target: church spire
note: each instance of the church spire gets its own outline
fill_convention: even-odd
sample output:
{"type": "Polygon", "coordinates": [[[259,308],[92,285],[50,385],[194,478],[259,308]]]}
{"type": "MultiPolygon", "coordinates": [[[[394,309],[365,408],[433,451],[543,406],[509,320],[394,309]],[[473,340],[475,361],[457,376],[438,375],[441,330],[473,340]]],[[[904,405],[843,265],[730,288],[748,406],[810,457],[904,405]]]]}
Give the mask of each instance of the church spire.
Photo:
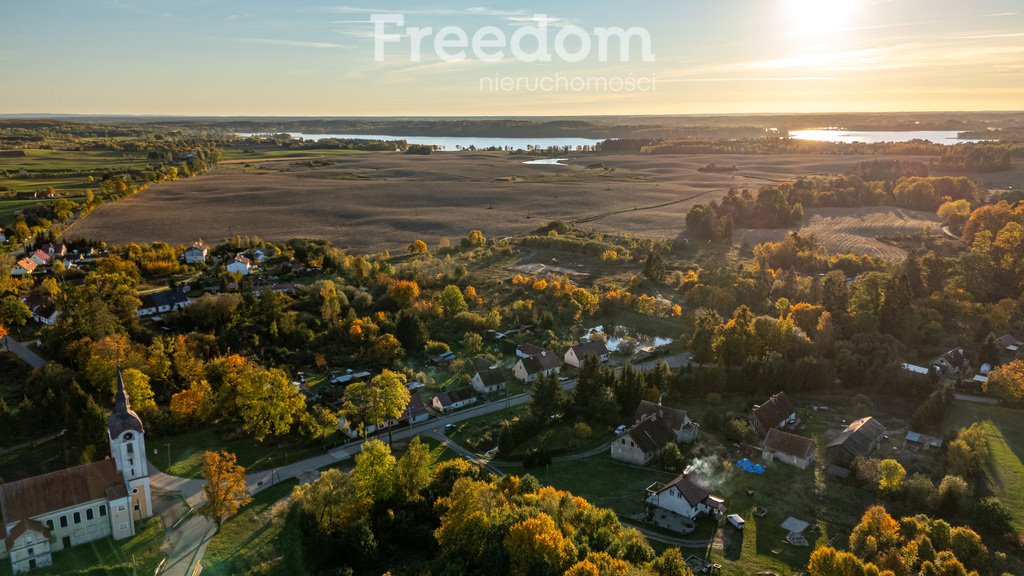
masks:
{"type": "Polygon", "coordinates": [[[126,413],[131,410],[129,397],[126,391],[120,366],[117,366],[117,387],[115,396],[114,413],[126,413]]]}

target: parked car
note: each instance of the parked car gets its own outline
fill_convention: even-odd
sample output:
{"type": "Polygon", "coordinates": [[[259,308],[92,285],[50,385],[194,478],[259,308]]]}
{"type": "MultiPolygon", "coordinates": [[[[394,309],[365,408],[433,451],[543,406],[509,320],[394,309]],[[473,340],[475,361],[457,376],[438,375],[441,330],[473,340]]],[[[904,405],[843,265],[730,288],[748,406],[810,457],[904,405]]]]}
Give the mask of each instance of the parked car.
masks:
{"type": "Polygon", "coordinates": [[[615,429],[614,433],[616,436],[621,435],[626,432],[627,428],[626,425],[620,425],[615,429]]]}
{"type": "Polygon", "coordinates": [[[736,529],[741,530],[745,528],[745,522],[743,518],[737,514],[732,514],[727,517],[727,522],[736,528],[736,529]]]}

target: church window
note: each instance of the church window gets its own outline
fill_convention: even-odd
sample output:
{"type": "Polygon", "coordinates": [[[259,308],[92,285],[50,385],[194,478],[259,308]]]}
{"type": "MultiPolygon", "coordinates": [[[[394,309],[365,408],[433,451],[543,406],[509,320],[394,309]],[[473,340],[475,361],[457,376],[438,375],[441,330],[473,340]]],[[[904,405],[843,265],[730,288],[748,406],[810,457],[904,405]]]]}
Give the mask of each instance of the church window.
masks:
{"type": "Polygon", "coordinates": [[[28,555],[30,556],[34,555],[34,549],[30,547],[27,551],[28,555]]]}
{"type": "Polygon", "coordinates": [[[54,528],[54,523],[53,519],[50,519],[46,520],[46,525],[48,529],[52,531],[54,528]]]}
{"type": "Polygon", "coordinates": [[[100,517],[104,517],[107,515],[107,511],[106,506],[101,504],[99,507],[99,513],[100,517]]]}
{"type": "Polygon", "coordinates": [[[128,454],[133,454],[134,450],[134,444],[130,443],[128,444],[127,445],[127,450],[128,454]]]}
{"type": "Polygon", "coordinates": [[[126,506],[124,505],[118,505],[117,510],[119,512],[123,512],[126,510],[126,506]]]}
{"type": "Polygon", "coordinates": [[[133,439],[133,434],[130,432],[129,432],[124,435],[124,439],[125,441],[129,441],[133,439]]]}
{"type": "Polygon", "coordinates": [[[64,528],[68,527],[68,519],[66,515],[62,515],[61,517],[60,515],[60,527],[64,528]]]}
{"type": "Polygon", "coordinates": [[[86,521],[90,521],[94,519],[94,509],[90,508],[86,510],[86,521]]]}
{"type": "Polygon", "coordinates": [[[76,525],[81,523],[81,513],[79,512],[74,512],[73,516],[73,520],[76,525]]]}

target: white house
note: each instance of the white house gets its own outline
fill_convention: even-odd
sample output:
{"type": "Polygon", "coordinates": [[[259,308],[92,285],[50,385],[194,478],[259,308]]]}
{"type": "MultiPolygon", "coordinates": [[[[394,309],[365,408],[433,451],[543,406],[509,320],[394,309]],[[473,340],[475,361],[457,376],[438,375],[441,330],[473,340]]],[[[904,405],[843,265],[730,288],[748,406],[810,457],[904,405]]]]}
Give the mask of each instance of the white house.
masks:
{"type": "Polygon", "coordinates": [[[513,373],[515,378],[523,382],[532,383],[540,378],[559,373],[562,365],[562,359],[554,353],[542,349],[540,354],[525,358],[520,358],[516,363],[513,369],[513,373]]]}
{"type": "Polygon", "coordinates": [[[578,368],[582,366],[584,359],[588,356],[597,356],[601,362],[607,361],[610,355],[605,342],[599,339],[578,344],[570,348],[565,354],[564,358],[565,364],[578,368]]]}
{"type": "Polygon", "coordinates": [[[970,363],[965,353],[963,348],[955,348],[932,361],[931,365],[934,366],[939,373],[950,376],[954,376],[960,374],[965,374],[970,368],[970,363]]]}
{"type": "Polygon", "coordinates": [[[41,251],[43,250],[36,250],[28,257],[38,266],[45,266],[49,264],[51,260],[51,256],[46,252],[41,251]]]}
{"type": "Polygon", "coordinates": [[[691,520],[696,519],[700,514],[705,514],[720,518],[725,510],[724,501],[720,498],[711,495],[709,491],[697,485],[692,478],[692,475],[682,474],[666,485],[655,484],[647,488],[648,495],[646,501],[649,506],[665,510],[691,520]]]}
{"type": "Polygon", "coordinates": [[[418,394],[412,394],[410,401],[403,415],[401,420],[411,425],[423,422],[429,419],[431,416],[422,399],[418,394]]]}
{"type": "Polygon", "coordinates": [[[176,290],[166,290],[163,291],[144,295],[140,297],[141,306],[136,313],[137,317],[144,317],[168,313],[181,310],[188,306],[191,302],[186,295],[176,290]]]}
{"type": "Polygon", "coordinates": [[[29,258],[23,258],[18,261],[12,269],[11,274],[13,276],[31,275],[37,269],[38,265],[36,262],[29,258]]]}
{"type": "Polygon", "coordinates": [[[242,276],[248,276],[252,269],[252,263],[250,259],[238,253],[226,266],[228,272],[241,275],[242,276]]]}
{"type": "Polygon", "coordinates": [[[49,326],[53,326],[60,315],[53,300],[46,292],[34,292],[23,300],[32,313],[32,319],[37,323],[49,326]]]}
{"type": "Polygon", "coordinates": [[[805,471],[814,461],[816,456],[815,443],[810,439],[773,428],[768,431],[764,443],[762,457],[767,463],[777,460],[798,468],[805,471]]]}
{"type": "Polygon", "coordinates": [[[491,394],[505,389],[507,385],[505,377],[500,369],[494,368],[484,368],[475,373],[470,382],[472,387],[477,393],[484,394],[491,394]]]}
{"type": "Polygon", "coordinates": [[[471,405],[477,402],[477,398],[471,388],[464,388],[446,392],[442,392],[432,398],[431,404],[434,409],[441,413],[447,413],[461,409],[471,405]]]}
{"type": "Polygon", "coordinates": [[[152,503],[142,422],[132,409],[119,373],[114,411],[108,420],[108,436],[112,458],[0,485],[0,511],[3,517],[0,557],[9,557],[14,574],[51,565],[53,552],[108,537],[121,540],[135,535],[135,522],[152,516],[152,503]]]}
{"type": "Polygon", "coordinates": [[[192,246],[185,250],[184,255],[184,259],[187,264],[196,264],[205,262],[208,256],[209,251],[207,246],[201,241],[197,241],[192,246]]]}
{"type": "Polygon", "coordinates": [[[698,437],[699,427],[690,420],[686,412],[666,407],[647,401],[642,401],[635,414],[635,424],[624,434],[612,442],[610,448],[611,457],[615,460],[639,466],[647,465],[662,455],[666,446],[672,443],[693,442],[698,437]]]}

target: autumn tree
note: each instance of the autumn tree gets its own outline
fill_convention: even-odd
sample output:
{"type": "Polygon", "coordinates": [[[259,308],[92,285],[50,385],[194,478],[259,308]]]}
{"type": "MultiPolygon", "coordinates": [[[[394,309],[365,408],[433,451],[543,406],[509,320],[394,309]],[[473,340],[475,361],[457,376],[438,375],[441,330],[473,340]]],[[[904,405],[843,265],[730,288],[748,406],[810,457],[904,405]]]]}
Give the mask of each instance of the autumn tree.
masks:
{"type": "Polygon", "coordinates": [[[422,240],[418,239],[408,246],[408,252],[411,254],[426,254],[428,251],[428,245],[422,240]]]}
{"type": "Polygon", "coordinates": [[[372,503],[388,502],[394,493],[395,485],[395,474],[397,463],[389,447],[379,440],[371,439],[363,443],[360,453],[354,457],[355,467],[353,471],[353,483],[355,490],[360,497],[372,503]]]}
{"type": "Polygon", "coordinates": [[[396,494],[402,501],[416,501],[422,498],[421,493],[433,480],[432,468],[436,460],[436,456],[428,445],[422,442],[419,437],[414,437],[410,442],[404,454],[398,459],[394,471],[394,481],[396,494]]]}
{"type": "Polygon", "coordinates": [[[260,443],[269,436],[281,436],[289,433],[293,425],[305,409],[305,399],[293,385],[287,374],[279,369],[268,369],[240,356],[231,356],[224,360],[221,376],[224,380],[219,392],[222,416],[228,418],[239,417],[242,422],[242,428],[260,443]]]}
{"type": "Polygon", "coordinates": [[[850,549],[857,558],[870,561],[878,558],[887,551],[898,547],[900,540],[900,524],[890,516],[884,507],[875,505],[867,509],[863,515],[860,522],[853,530],[849,538],[850,549]]]}
{"type": "MultiPolygon", "coordinates": [[[[401,417],[410,402],[411,396],[406,384],[406,375],[389,370],[385,370],[368,382],[359,382],[349,385],[344,392],[344,402],[342,411],[350,425],[358,426],[365,438],[367,426],[375,425],[378,429],[401,417]]],[[[388,425],[389,441],[391,437],[391,427],[388,425]]]]}
{"type": "Polygon", "coordinates": [[[878,487],[881,492],[889,494],[893,494],[897,493],[902,489],[903,483],[907,473],[903,466],[898,461],[891,459],[881,460],[879,467],[879,480],[878,487]]]}
{"type": "Polygon", "coordinates": [[[212,417],[215,405],[212,389],[204,379],[192,383],[189,388],[172,395],[170,403],[170,413],[173,419],[178,422],[205,422],[212,417]]]}
{"type": "Polygon", "coordinates": [[[449,319],[453,318],[460,313],[468,310],[468,306],[461,290],[456,285],[448,285],[434,296],[434,302],[435,306],[444,317],[449,319]]]}
{"type": "Polygon", "coordinates": [[[400,308],[407,308],[420,297],[420,288],[417,282],[412,280],[401,280],[394,283],[388,290],[388,295],[398,304],[400,308]]]}
{"type": "Polygon", "coordinates": [[[325,533],[332,534],[353,523],[367,514],[370,503],[356,491],[352,472],[343,472],[335,468],[326,469],[314,482],[298,486],[293,491],[292,496],[299,508],[313,518],[325,533]]]}
{"type": "Polygon", "coordinates": [[[985,386],[986,393],[1008,402],[1014,403],[1024,400],[1024,360],[1016,360],[991,371],[988,376],[988,380],[985,386]]]}
{"type": "Polygon", "coordinates": [[[562,574],[576,558],[577,550],[572,541],[564,536],[549,515],[542,513],[534,517],[525,519],[513,525],[505,539],[505,548],[508,554],[510,574],[514,576],[526,576],[536,574],[562,574]]]}
{"type": "Polygon", "coordinates": [[[251,500],[247,493],[245,477],[245,468],[238,466],[235,454],[223,451],[208,451],[204,453],[203,477],[207,482],[203,489],[208,502],[202,511],[216,521],[219,529],[224,519],[232,515],[251,500]]]}
{"type": "Polygon", "coordinates": [[[158,410],[148,376],[142,372],[133,368],[122,370],[122,378],[133,409],[141,414],[152,417],[158,410]]]}

